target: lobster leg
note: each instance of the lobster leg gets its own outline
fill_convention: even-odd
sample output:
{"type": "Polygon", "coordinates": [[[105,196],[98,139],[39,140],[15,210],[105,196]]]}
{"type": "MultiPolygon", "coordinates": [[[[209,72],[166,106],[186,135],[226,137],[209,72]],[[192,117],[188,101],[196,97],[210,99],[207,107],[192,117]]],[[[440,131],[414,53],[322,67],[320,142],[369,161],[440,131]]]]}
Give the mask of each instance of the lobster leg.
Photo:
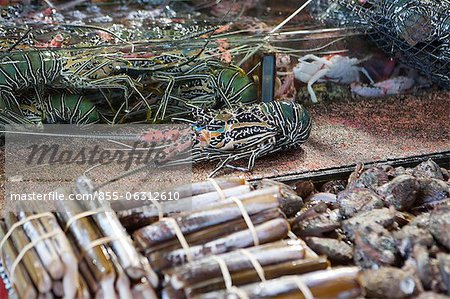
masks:
{"type": "Polygon", "coordinates": [[[299,58],[299,61],[303,61],[312,60],[320,62],[325,65],[330,66],[334,65],[333,64],[332,62],[325,58],[319,57],[313,54],[308,54],[299,58]]]}
{"type": "Polygon", "coordinates": [[[317,103],[318,102],[317,97],[312,87],[313,84],[323,77],[328,73],[328,69],[323,69],[319,71],[311,77],[307,84],[308,91],[311,97],[311,99],[313,103],[317,103]]]}
{"type": "Polygon", "coordinates": [[[6,87],[0,85],[0,108],[2,109],[7,108],[13,110],[20,111],[20,105],[17,99],[10,88],[4,88],[6,87]],[[18,109],[13,109],[13,106],[18,109]]]}
{"type": "MultiPolygon", "coordinates": [[[[200,79],[198,80],[206,80],[212,83],[215,91],[224,102],[228,108],[232,108],[232,104],[222,88],[220,86],[217,79],[213,75],[195,74],[190,75],[174,76],[160,76],[156,77],[161,80],[162,79],[168,81],[168,85],[166,89],[160,105],[157,111],[155,116],[155,120],[160,119],[164,119],[169,99],[173,99],[177,100],[178,98],[171,95],[176,82],[179,81],[200,79]]],[[[237,97],[249,86],[245,86],[245,89],[233,96],[237,97]]],[[[214,97],[214,95],[211,96],[214,97]]]]}
{"type": "Polygon", "coordinates": [[[255,150],[248,152],[246,152],[235,155],[230,154],[227,158],[221,161],[209,175],[208,177],[212,177],[219,171],[225,167],[236,170],[247,172],[252,170],[255,164],[256,159],[268,153],[273,147],[272,143],[268,143],[255,150]],[[245,158],[249,156],[247,168],[234,166],[228,163],[240,160],[245,158]]]}
{"type": "Polygon", "coordinates": [[[128,101],[129,96],[128,93],[128,89],[131,88],[143,101],[146,105],[148,109],[150,109],[150,105],[147,100],[138,89],[133,79],[127,75],[117,75],[113,76],[89,81],[87,83],[90,87],[108,89],[106,88],[115,89],[120,89],[124,90],[126,101],[126,105],[125,109],[128,111],[129,110],[128,101]],[[121,83],[125,83],[127,86],[122,85],[121,83]]]}
{"type": "Polygon", "coordinates": [[[361,67],[359,70],[368,78],[371,84],[372,84],[376,83],[374,81],[369,74],[365,68],[361,67]]]}

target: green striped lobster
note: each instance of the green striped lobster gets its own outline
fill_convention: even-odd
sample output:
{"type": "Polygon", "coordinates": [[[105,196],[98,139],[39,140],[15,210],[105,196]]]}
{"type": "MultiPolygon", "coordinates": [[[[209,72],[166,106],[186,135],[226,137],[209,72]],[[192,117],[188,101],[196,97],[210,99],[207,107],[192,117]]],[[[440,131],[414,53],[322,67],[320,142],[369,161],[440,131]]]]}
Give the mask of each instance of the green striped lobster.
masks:
{"type": "Polygon", "coordinates": [[[21,110],[29,119],[33,119],[33,117],[38,117],[35,123],[43,122],[49,124],[63,123],[64,124],[74,124],[82,126],[101,122],[101,114],[93,102],[87,97],[83,95],[70,94],[66,93],[57,93],[48,96],[45,98],[21,104],[21,110]]]}
{"type": "Polygon", "coordinates": [[[157,100],[151,106],[155,112],[154,120],[170,119],[174,117],[186,116],[190,111],[192,106],[215,109],[236,107],[242,104],[251,104],[257,102],[257,91],[254,83],[241,68],[233,65],[228,65],[212,58],[203,58],[194,59],[178,54],[164,54],[151,59],[127,58],[132,65],[120,69],[131,76],[139,74],[144,85],[150,86],[151,93],[157,100]]]}
{"type": "Polygon", "coordinates": [[[240,107],[234,110],[227,110],[216,112],[196,110],[197,122],[193,127],[196,134],[195,142],[193,147],[192,156],[193,161],[197,163],[206,161],[221,160],[211,175],[212,176],[224,167],[226,167],[248,171],[252,169],[257,158],[268,154],[290,149],[296,148],[308,139],[311,129],[311,122],[308,112],[299,104],[291,102],[275,102],[264,103],[240,107]],[[242,159],[248,159],[247,168],[238,168],[229,163],[242,159]]]}
{"type": "Polygon", "coordinates": [[[88,52],[75,53],[68,51],[55,51],[46,50],[42,51],[22,51],[0,54],[0,110],[8,109],[20,114],[21,110],[21,104],[18,98],[30,91],[34,91],[39,97],[49,86],[66,90],[79,91],[103,89],[122,90],[125,96],[124,110],[129,110],[129,94],[135,91],[144,102],[144,97],[138,89],[138,82],[127,75],[115,73],[117,67],[126,64],[126,61],[105,55],[92,55],[88,52]]]}
{"type": "Polygon", "coordinates": [[[83,95],[70,94],[66,93],[55,93],[38,99],[30,98],[20,99],[20,114],[11,110],[6,109],[0,113],[0,124],[27,124],[40,126],[43,124],[73,124],[81,126],[98,123],[104,119],[93,102],[87,97],[83,95]]]}
{"type": "MultiPolygon", "coordinates": [[[[173,54],[167,53],[156,56],[144,56],[147,54],[113,53],[96,54],[92,52],[44,51],[14,52],[0,55],[0,109],[6,114],[12,111],[20,116],[23,105],[20,100],[26,92],[34,91],[37,97],[43,97],[49,86],[72,93],[83,93],[94,90],[123,90],[126,99],[119,104],[110,102],[110,96],[103,96],[114,115],[106,122],[115,123],[129,121],[129,113],[156,111],[154,120],[161,120],[177,116],[185,116],[190,112],[192,105],[207,108],[233,107],[242,103],[252,103],[256,101],[257,95],[256,88],[252,80],[238,67],[224,64],[216,60],[191,57],[179,53],[173,54]],[[130,91],[138,95],[134,101],[130,100],[130,91]]],[[[81,99],[72,97],[71,100],[76,102],[81,99]]],[[[89,105],[89,101],[84,99],[85,105],[89,105]]]]}
{"type": "Polygon", "coordinates": [[[196,108],[193,112],[195,121],[188,121],[192,125],[188,131],[192,135],[186,134],[181,138],[179,132],[164,132],[159,139],[154,137],[156,132],[152,131],[139,137],[139,141],[154,142],[167,141],[167,136],[175,136],[176,140],[171,140],[176,143],[175,148],[168,147],[161,163],[164,167],[179,165],[185,163],[200,163],[210,161],[219,161],[210,176],[212,176],[225,167],[238,170],[248,171],[253,168],[257,158],[284,150],[296,148],[307,140],[311,131],[311,120],[308,113],[300,104],[292,102],[281,102],[276,101],[272,102],[241,106],[234,109],[225,109],[217,111],[196,108]],[[231,163],[247,158],[247,166],[243,168],[232,165],[231,163]],[[189,150],[191,155],[182,155],[180,159],[178,154],[184,150],[189,150]]]}

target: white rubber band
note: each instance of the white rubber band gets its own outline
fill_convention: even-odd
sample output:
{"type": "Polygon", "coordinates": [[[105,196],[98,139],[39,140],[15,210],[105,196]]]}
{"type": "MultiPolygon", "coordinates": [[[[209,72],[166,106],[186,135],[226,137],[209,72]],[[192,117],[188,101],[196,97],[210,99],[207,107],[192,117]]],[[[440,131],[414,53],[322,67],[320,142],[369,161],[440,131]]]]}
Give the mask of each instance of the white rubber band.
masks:
{"type": "Polygon", "coordinates": [[[27,217],[13,224],[5,235],[0,242],[0,251],[1,251],[5,243],[8,239],[15,229],[29,221],[41,218],[48,217],[56,217],[50,212],[43,212],[45,213],[34,214],[27,217]]]}
{"type": "Polygon", "coordinates": [[[75,215],[69,218],[66,223],[64,230],[64,232],[67,232],[71,225],[76,221],[80,219],[88,217],[94,215],[104,212],[107,212],[102,208],[98,208],[100,209],[92,210],[88,210],[75,215]]]}
{"type": "Polygon", "coordinates": [[[245,208],[241,201],[238,198],[234,197],[230,197],[230,199],[234,201],[239,208],[244,219],[252,235],[254,246],[256,246],[260,245],[260,242],[258,237],[257,232],[252,221],[245,208]]]}
{"type": "Polygon", "coordinates": [[[294,282],[295,282],[302,293],[305,299],[314,299],[314,297],[310,289],[304,282],[300,277],[296,277],[294,278],[294,282]]]}
{"type": "Polygon", "coordinates": [[[156,207],[158,211],[158,216],[160,222],[164,217],[163,209],[161,205],[158,201],[159,200],[151,200],[151,201],[156,207]]]}
{"type": "MultiPolygon", "coordinates": [[[[230,199],[234,201],[239,208],[244,219],[252,235],[253,241],[255,246],[257,246],[260,244],[258,236],[255,228],[252,221],[245,208],[241,201],[238,198],[234,197],[230,197],[230,199]]],[[[222,200],[226,200],[226,196],[221,188],[217,182],[212,178],[208,178],[208,180],[213,186],[216,190],[222,200]]]]}
{"type": "Polygon", "coordinates": [[[193,257],[191,249],[182,232],[182,231],[177,222],[174,218],[166,217],[168,218],[163,218],[169,222],[174,230],[177,237],[180,243],[186,254],[186,255],[188,262],[189,262],[193,261],[193,257]]]}
{"type": "Polygon", "coordinates": [[[212,178],[208,178],[208,181],[212,184],[216,191],[219,195],[220,199],[225,200],[226,198],[226,196],[222,189],[219,185],[216,180],[212,178]]]}
{"type": "Polygon", "coordinates": [[[291,231],[288,232],[288,237],[293,240],[298,240],[298,237],[291,231]]]}
{"type": "Polygon", "coordinates": [[[225,286],[227,290],[231,289],[233,285],[231,275],[225,261],[221,258],[215,255],[213,255],[212,258],[216,261],[219,266],[224,280],[225,286]]]}
{"type": "Polygon", "coordinates": [[[213,258],[218,264],[220,268],[222,276],[224,280],[225,286],[228,293],[236,294],[239,298],[243,299],[247,299],[249,298],[247,294],[241,289],[235,286],[233,286],[231,275],[225,261],[221,258],[215,255],[214,255],[210,258],[213,258]]]}
{"type": "Polygon", "coordinates": [[[86,253],[90,250],[98,246],[102,245],[115,241],[119,240],[123,238],[123,236],[116,236],[112,237],[103,237],[95,240],[90,243],[87,247],[83,248],[82,247],[82,252],[80,257],[79,260],[80,261],[84,258],[86,253]]]}
{"type": "Polygon", "coordinates": [[[15,278],[14,274],[17,267],[25,255],[28,251],[36,246],[36,244],[46,239],[52,238],[58,234],[64,233],[61,231],[63,230],[58,229],[42,235],[38,238],[29,243],[25,246],[22,249],[14,261],[11,266],[9,278],[11,283],[13,284],[15,280],[15,278]]]}
{"type": "Polygon", "coordinates": [[[243,290],[235,286],[233,286],[228,290],[227,290],[228,292],[236,295],[241,299],[249,299],[249,297],[247,293],[243,290]]]}
{"type": "Polygon", "coordinates": [[[251,252],[246,249],[240,249],[239,251],[248,258],[255,270],[259,277],[262,282],[266,281],[264,269],[263,268],[259,262],[251,252]]]}

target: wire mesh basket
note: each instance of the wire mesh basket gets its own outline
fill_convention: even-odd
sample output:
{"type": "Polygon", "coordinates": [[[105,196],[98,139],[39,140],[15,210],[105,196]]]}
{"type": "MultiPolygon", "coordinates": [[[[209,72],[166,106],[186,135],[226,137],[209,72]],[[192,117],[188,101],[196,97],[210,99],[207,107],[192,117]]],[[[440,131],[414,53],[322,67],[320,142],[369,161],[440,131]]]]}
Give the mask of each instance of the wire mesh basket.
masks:
{"type": "Polygon", "coordinates": [[[390,55],[398,57],[404,63],[418,70],[446,88],[450,88],[450,1],[446,0],[339,0],[330,1],[318,0],[311,6],[311,12],[313,16],[331,25],[338,26],[354,26],[368,34],[378,47],[390,55]]]}

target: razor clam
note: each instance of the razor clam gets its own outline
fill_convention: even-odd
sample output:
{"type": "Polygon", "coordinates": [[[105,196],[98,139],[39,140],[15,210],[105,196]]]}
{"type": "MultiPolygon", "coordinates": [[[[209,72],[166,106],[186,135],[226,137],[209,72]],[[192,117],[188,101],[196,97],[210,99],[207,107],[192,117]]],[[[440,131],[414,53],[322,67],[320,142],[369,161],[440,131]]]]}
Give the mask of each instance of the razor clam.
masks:
{"type": "MultiPolygon", "coordinates": [[[[165,273],[166,277],[166,282],[177,288],[181,288],[198,283],[204,280],[219,276],[221,275],[221,270],[216,260],[211,257],[205,257],[205,258],[176,267],[169,270],[165,273]]],[[[300,242],[291,240],[283,240],[256,246],[245,249],[263,266],[290,260],[303,259],[305,254],[304,247],[300,242]]],[[[230,271],[236,272],[248,269],[253,269],[253,265],[246,255],[239,251],[229,252],[218,256],[225,261],[230,271]]]]}
{"type": "MultiPolygon", "coordinates": [[[[285,276],[275,279],[246,285],[238,288],[246,294],[248,299],[273,298],[277,297],[284,298],[307,298],[300,288],[300,284],[304,284],[311,292],[314,298],[357,298],[361,293],[361,288],[358,282],[358,277],[359,271],[357,267],[347,267],[331,270],[324,270],[296,276],[285,276]]],[[[218,298],[237,299],[240,297],[225,290],[221,290],[193,296],[194,299],[213,299],[218,298]]]]}
{"type": "MultiPolygon", "coordinates": [[[[64,298],[73,298],[76,296],[77,290],[79,287],[79,281],[80,277],[78,272],[77,259],[73,251],[69,241],[66,235],[62,233],[56,234],[52,239],[54,247],[60,258],[64,266],[64,274],[62,279],[64,292],[64,298]]],[[[41,218],[41,222],[46,231],[54,231],[59,230],[62,232],[62,230],[55,218],[45,217],[46,218],[41,218]]],[[[33,201],[29,204],[35,204],[33,201]]]]}
{"type": "MultiPolygon", "coordinates": [[[[115,238],[110,243],[119,263],[123,268],[126,273],[132,280],[141,281],[148,278],[151,283],[155,288],[158,284],[158,278],[151,268],[149,262],[143,259],[134,246],[133,242],[121,224],[116,215],[111,209],[107,207],[105,202],[101,202],[97,199],[84,202],[85,207],[92,210],[105,209],[105,212],[98,213],[92,216],[98,227],[105,237],[115,238]]],[[[77,187],[80,193],[89,194],[93,194],[94,190],[94,187],[91,181],[86,177],[81,177],[77,179],[77,187]]]]}
{"type": "MultiPolygon", "coordinates": [[[[53,280],[57,280],[61,279],[64,273],[64,266],[61,261],[59,256],[56,251],[53,244],[53,238],[48,238],[38,242],[37,242],[34,248],[46,270],[53,280]]],[[[37,218],[26,222],[22,225],[23,229],[28,237],[32,242],[38,239],[46,233],[50,233],[54,230],[46,230],[43,226],[41,219],[37,218]]],[[[33,212],[25,212],[26,206],[22,204],[17,214],[17,218],[20,220],[25,220],[33,212]]],[[[54,231],[56,232],[62,233],[60,230],[54,231]]],[[[46,216],[41,218],[47,218],[46,216]]]]}
{"type": "MultiPolygon", "coordinates": [[[[249,229],[246,229],[207,243],[190,247],[190,252],[193,260],[196,260],[206,256],[228,252],[236,249],[249,247],[254,245],[254,241],[252,233],[249,229]]],[[[289,223],[284,219],[278,218],[269,221],[260,225],[255,226],[255,231],[260,244],[268,243],[285,238],[290,230],[289,223]]],[[[188,253],[183,249],[179,249],[169,252],[164,252],[160,251],[149,254],[148,257],[154,268],[162,270],[171,267],[184,264],[188,261],[188,253]]]]}
{"type": "MultiPolygon", "coordinates": [[[[115,201],[111,205],[114,210],[116,210],[122,224],[129,230],[133,231],[142,227],[153,223],[159,220],[159,208],[152,202],[131,209],[121,210],[124,205],[120,203],[115,205],[115,201]]],[[[174,201],[164,201],[160,203],[164,217],[187,210],[187,209],[194,210],[202,209],[207,206],[211,206],[220,202],[222,198],[218,192],[214,191],[206,193],[184,198],[174,201]]],[[[251,191],[250,185],[242,185],[223,190],[225,197],[229,197],[234,196],[239,198],[251,191]]]]}
{"type": "MultiPolygon", "coordinates": [[[[317,257],[319,258],[303,259],[285,262],[278,264],[270,265],[263,267],[266,279],[274,279],[286,275],[297,275],[319,270],[323,270],[329,267],[329,262],[326,257],[317,257]]],[[[188,293],[190,297],[203,293],[210,292],[216,289],[224,288],[224,283],[223,278],[219,278],[212,280],[208,280],[208,283],[203,283],[187,288],[186,293],[188,293]]],[[[238,286],[261,281],[255,270],[252,269],[241,272],[232,275],[233,284],[238,286]]]]}
{"type": "MultiPolygon", "coordinates": [[[[306,272],[325,269],[330,265],[325,257],[304,259],[305,249],[301,242],[290,240],[284,240],[249,248],[247,250],[258,262],[262,268],[264,280],[278,277],[282,275],[295,274],[300,274],[306,272]]],[[[166,276],[167,284],[162,294],[163,298],[179,298],[190,297],[195,294],[208,292],[214,290],[220,289],[224,287],[224,282],[220,267],[215,259],[211,257],[206,258],[171,269],[166,272],[166,276]]],[[[238,251],[218,255],[226,264],[231,276],[234,285],[241,285],[261,280],[248,256],[242,252],[238,251]]]]}
{"type": "MultiPolygon", "coordinates": [[[[243,217],[227,222],[227,229],[224,231],[224,224],[216,225],[194,233],[184,236],[186,240],[191,246],[203,244],[207,242],[215,240],[222,237],[248,228],[248,226],[243,217]]],[[[255,225],[261,224],[273,219],[284,217],[279,209],[270,209],[250,216],[251,222],[255,225]]],[[[157,251],[167,251],[174,250],[181,247],[180,242],[177,238],[166,242],[165,242],[151,248],[146,249],[147,254],[157,251]]]]}
{"type": "Polygon", "coordinates": [[[91,248],[93,242],[104,237],[96,227],[93,220],[87,217],[80,218],[70,223],[71,219],[84,211],[81,207],[78,202],[70,200],[67,193],[63,190],[56,191],[61,194],[68,200],[58,201],[58,216],[62,222],[67,226],[67,230],[72,238],[73,242],[79,250],[89,269],[92,273],[95,280],[100,286],[99,291],[103,291],[103,295],[107,298],[114,298],[114,283],[116,276],[112,263],[111,254],[106,245],[98,245],[91,248]]]}
{"type": "MultiPolygon", "coordinates": [[[[50,291],[52,286],[52,281],[50,277],[36,252],[34,248],[32,248],[26,252],[22,258],[22,262],[30,276],[30,277],[34,284],[37,288],[40,293],[46,293],[50,291]]],[[[11,233],[10,238],[14,245],[14,247],[18,249],[18,251],[26,246],[32,241],[27,237],[25,232],[21,226],[19,226],[11,233]]],[[[19,222],[17,218],[12,212],[6,213],[5,218],[8,227],[11,227],[14,223],[19,222]]]]}
{"type": "MultiPolygon", "coordinates": [[[[20,298],[27,299],[33,299],[37,297],[37,292],[28,273],[25,268],[22,261],[16,268],[14,275],[14,279],[13,284],[15,291],[20,298]]],[[[1,254],[2,263],[5,268],[5,270],[10,269],[12,264],[17,257],[17,252],[11,240],[7,239],[3,245],[0,252],[1,254]]],[[[7,232],[4,223],[0,220],[0,239],[4,238],[7,232]]],[[[31,276],[36,272],[32,271],[31,276]]]]}
{"type": "MultiPolygon", "coordinates": [[[[223,223],[238,218],[242,218],[242,212],[235,202],[213,207],[203,211],[186,212],[179,214],[173,219],[178,223],[183,234],[188,234],[205,229],[205,228],[223,223]]],[[[134,232],[133,236],[141,250],[148,248],[165,241],[176,238],[176,235],[168,219],[164,219],[154,224],[142,228],[134,232]]],[[[278,207],[278,199],[272,195],[262,195],[264,196],[250,197],[241,201],[249,215],[253,215],[266,210],[278,207]]]]}
{"type": "MultiPolygon", "coordinates": [[[[211,181],[201,181],[203,182],[198,182],[175,187],[172,191],[177,192],[180,196],[180,198],[188,197],[197,195],[212,192],[217,190],[211,181]]],[[[214,180],[221,189],[225,189],[238,186],[247,184],[246,179],[238,178],[218,178],[214,180]]]]}

